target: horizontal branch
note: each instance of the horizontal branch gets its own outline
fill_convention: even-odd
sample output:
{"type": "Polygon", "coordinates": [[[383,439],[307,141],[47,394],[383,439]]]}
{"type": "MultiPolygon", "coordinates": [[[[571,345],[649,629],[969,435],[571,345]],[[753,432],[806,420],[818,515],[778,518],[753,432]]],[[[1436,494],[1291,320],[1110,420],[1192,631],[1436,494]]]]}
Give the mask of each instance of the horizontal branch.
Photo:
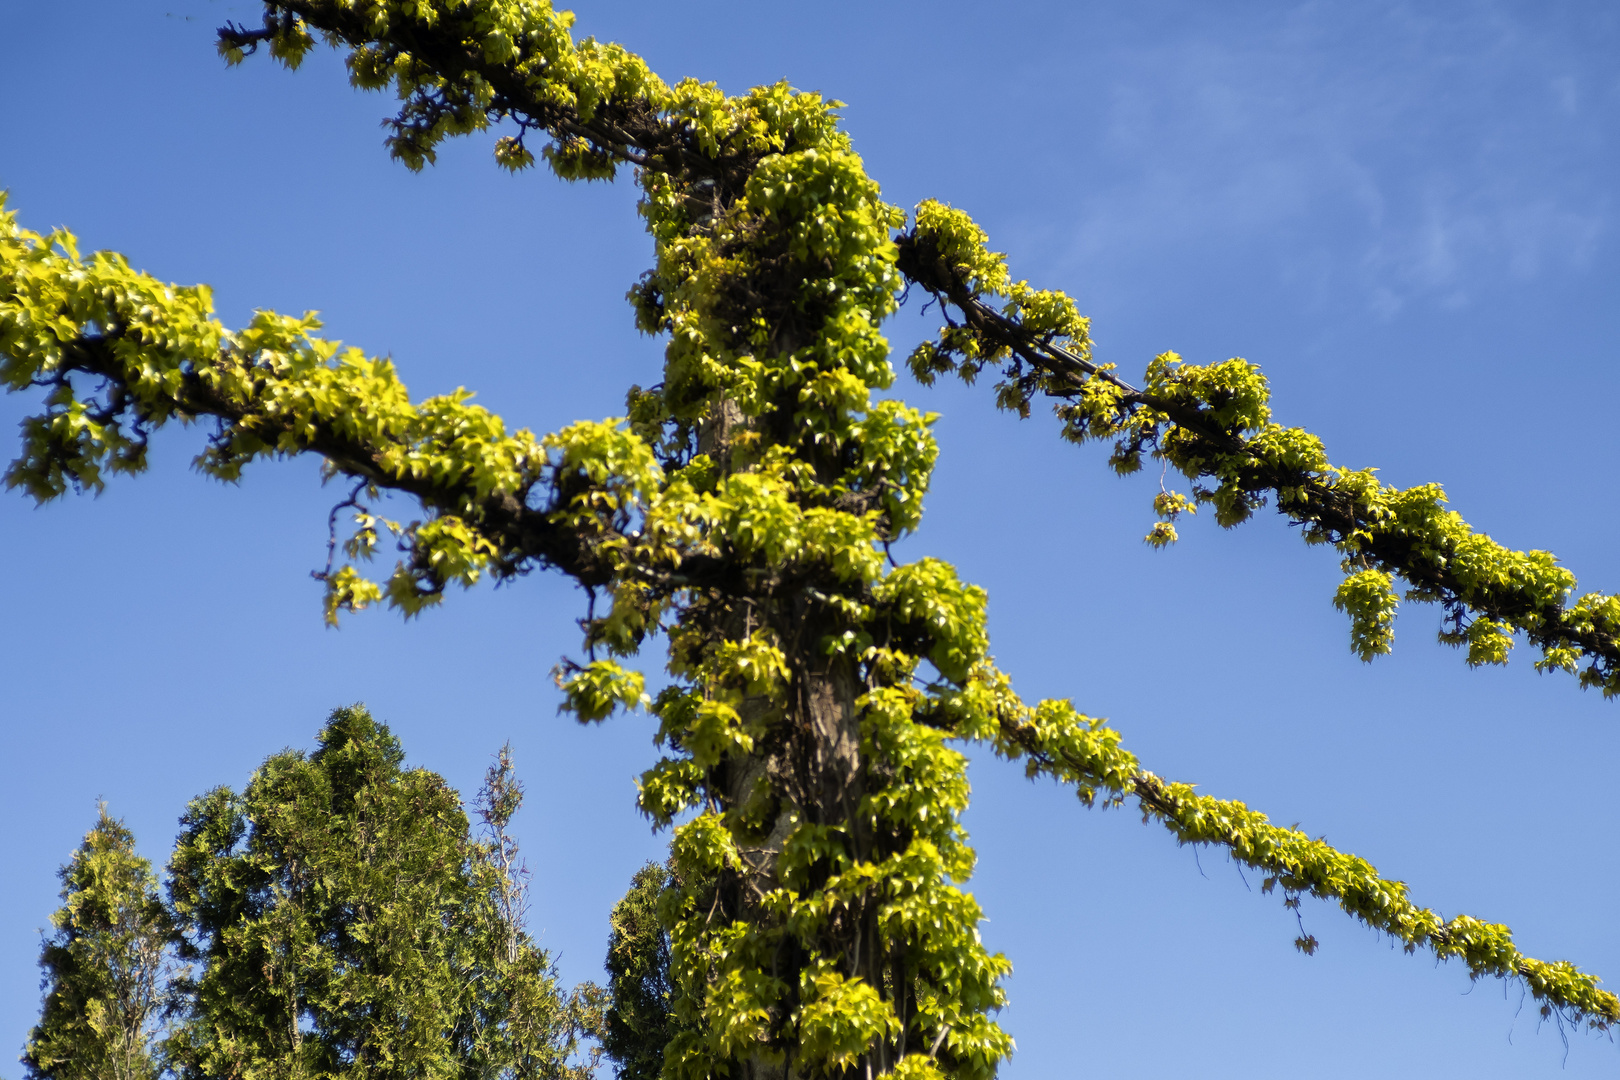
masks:
{"type": "MultiPolygon", "coordinates": [[[[432,5],[399,5],[382,14],[375,7],[332,0],[269,0],[262,29],[227,24],[218,30],[219,49],[234,61],[266,42],[276,56],[295,66],[312,44],[310,29],[349,50],[348,64],[354,83],[372,90],[392,83],[402,102],[388,141],[395,156],[414,168],[433,160],[438,142],[508,118],[525,130],[543,130],[556,140],[547,156],[567,176],[611,176],[613,163],[626,163],[692,179],[745,178],[757,156],[721,151],[658,107],[668,91],[639,58],[617,46],[589,41],[576,45],[569,34],[571,14],[531,7],[525,25],[509,26],[510,12],[486,0],[441,9],[432,5]]],[[[501,158],[515,168],[533,158],[501,158]]]]}

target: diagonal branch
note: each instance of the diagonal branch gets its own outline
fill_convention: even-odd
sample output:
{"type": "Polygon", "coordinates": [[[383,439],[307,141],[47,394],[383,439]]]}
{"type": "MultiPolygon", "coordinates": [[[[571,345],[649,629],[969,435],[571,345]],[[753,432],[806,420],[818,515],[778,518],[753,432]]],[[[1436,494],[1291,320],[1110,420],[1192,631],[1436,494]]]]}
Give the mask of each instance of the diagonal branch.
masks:
{"type": "Polygon", "coordinates": [[[13,390],[50,386],[45,410],[24,422],[24,451],[6,473],[6,482],[45,502],[72,488],[99,490],[106,472],[141,472],[146,434],[168,422],[213,418],[217,428],[196,465],[210,475],[233,482],[255,458],[312,453],[324,456],[332,473],[414,497],[430,515],[408,531],[409,566],[400,586],[430,594],[452,579],[469,585],[484,568],[500,577],[521,573],[534,563],[554,566],[586,583],[605,581],[611,572],[599,555],[613,523],[560,522],[553,514],[555,475],[543,442],[525,430],[508,434],[499,418],[467,402],[465,391],[412,404],[390,363],[316,337],[319,321],[260,312],[249,327],[231,333],[214,319],[207,289],[174,287],[132,270],[121,257],[102,253],[81,260],[68,233],[42,237],[16,227],[13,215],[0,212],[0,382],[13,390]]]}
{"type": "MultiPolygon", "coordinates": [[[[1003,369],[1002,404],[1025,414],[1035,393],[1056,399],[1070,441],[1116,438],[1113,465],[1123,473],[1137,469],[1144,449],[1167,461],[1194,481],[1197,499],[1214,504],[1221,525],[1237,525],[1269,498],[1314,543],[1330,543],[1344,555],[1346,572],[1360,572],[1336,600],[1354,619],[1353,642],[1364,659],[1389,650],[1395,598],[1389,578],[1405,579],[1408,599],[1440,603],[1446,615],[1445,643],[1469,645],[1469,664],[1504,663],[1514,634],[1521,633],[1543,653],[1537,666],[1578,673],[1582,686],[1599,686],[1606,696],[1620,695],[1620,598],[1602,593],[1574,596],[1575,578],[1547,552],[1511,550],[1476,532],[1445,506],[1444,492],[1434,484],[1403,490],[1379,483],[1371,470],[1351,471],[1332,466],[1316,436],[1270,422],[1269,389],[1256,368],[1239,360],[1197,369],[1168,354],[1150,366],[1146,388],[1138,388],[1019,317],[1016,301],[1000,312],[988,303],[972,269],[946,252],[961,236],[942,239],[921,226],[897,238],[899,268],[908,280],[959,311],[963,321],[946,332],[919,376],[953,369],[970,381],[987,362],[1003,369]]],[[[982,250],[973,254],[1007,276],[1000,256],[982,250]]],[[[1003,279],[989,288],[1003,296],[1009,291],[1003,279]]]]}
{"type": "MultiPolygon", "coordinates": [[[[1599,980],[1565,961],[1547,962],[1524,955],[1514,944],[1510,928],[1461,915],[1447,919],[1410,901],[1406,883],[1381,877],[1373,865],[1294,828],[1279,827],[1241,802],[1197,794],[1192,785],[1168,782],[1141,768],[1135,756],[1121,747],[1117,732],[1075,711],[1068,702],[1047,701],[1030,710],[1012,698],[1003,681],[990,739],[1001,757],[1024,761],[1028,776],[1044,775],[1077,787],[1081,800],[1090,806],[1100,796],[1106,805],[1134,797],[1145,820],[1157,820],[1181,843],[1223,847],[1236,862],[1266,874],[1265,892],[1279,885],[1291,898],[1304,893],[1337,903],[1347,914],[1401,942],[1408,953],[1424,948],[1441,960],[1461,958],[1474,979],[1487,976],[1520,980],[1541,1006],[1542,1014],[1604,1031],[1620,1024],[1620,997],[1600,988],[1599,980]]],[[[1314,942],[1303,938],[1301,948],[1314,949],[1314,942]]]]}

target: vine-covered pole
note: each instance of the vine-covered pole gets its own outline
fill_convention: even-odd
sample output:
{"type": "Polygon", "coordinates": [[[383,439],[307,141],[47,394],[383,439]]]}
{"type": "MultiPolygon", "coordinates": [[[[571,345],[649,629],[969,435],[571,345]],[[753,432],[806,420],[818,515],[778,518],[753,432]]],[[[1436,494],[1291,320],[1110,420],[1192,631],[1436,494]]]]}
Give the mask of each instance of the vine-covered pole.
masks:
{"type": "Polygon", "coordinates": [[[1060,701],[1025,706],[989,660],[984,594],[937,559],[892,564],[888,545],[917,528],[936,453],[930,415],[880,395],[896,377],[880,327],[909,283],[941,299],[949,323],[909,361],[919,378],[998,371],[998,401],[1019,414],[1050,395],[1072,441],[1113,440],[1113,466],[1127,472],[1153,454],[1190,478],[1191,495],[1161,490],[1151,543],[1173,541],[1175,516],[1209,503],[1226,526],[1245,520],[1266,498],[1343,556],[1347,576],[1337,598],[1363,656],[1388,650],[1397,577],[1413,599],[1442,603],[1471,664],[1502,662],[1516,632],[1542,648],[1541,665],[1579,672],[1582,683],[1620,691],[1620,600],[1573,594],[1574,579],[1545,552],[1513,553],[1472,532],[1432,486],[1400,491],[1331,465],[1313,435],[1271,422],[1264,377],[1241,360],[1201,368],[1162,355],[1139,390],[1091,358],[1088,325],[1068,296],[1016,282],[965,213],[928,201],[909,215],[883,201],[827,100],[779,84],[728,97],[710,83],[665,84],[623,47],[571,38],[572,17],[530,0],[292,0],[269,3],[262,27],[224,27],[219,47],[233,63],[262,48],[294,68],[320,37],[345,52],[354,83],[399,94],[388,145],[409,168],[423,167],[444,139],[508,123],[494,156],[513,171],[542,159],[563,179],[594,180],[634,171],[656,262],[630,294],[639,327],[668,341],[661,379],[628,392],[625,422],[581,423],[544,437],[513,431],[459,394],[412,403],[390,363],[321,340],[316,320],[263,313],[235,332],[213,319],[207,290],[161,284],[110,253],[81,256],[68,233],[40,236],[0,218],[0,378],[47,394],[7,480],[43,501],[144,467],[147,434],[171,419],[215,424],[201,469],[230,480],[255,458],[312,452],[352,483],[351,520],[325,573],[327,618],[383,600],[410,616],[441,600],[447,587],[549,567],[570,575],[593,595],[581,658],[558,672],[569,709],[589,723],[622,708],[651,708],[665,755],[641,777],[640,809],[673,832],[675,879],[664,895],[679,1032],[665,1054],[666,1075],[987,1077],[1012,1049],[995,1020],[1009,963],[979,941],[980,908],[963,888],[975,860],[959,821],[969,793],[959,741],[979,741],[1075,786],[1084,802],[1134,800],[1182,842],[1220,845],[1287,895],[1318,894],[1408,946],[1464,959],[1472,972],[1520,979],[1549,1012],[1603,1029],[1620,1020],[1620,1001],[1572,966],[1519,955],[1506,928],[1424,910],[1362,860],[1142,770],[1111,729],[1060,701]],[[667,638],[669,684],[652,700],[629,661],[655,633],[667,638]],[[396,523],[371,512],[383,489],[414,495],[423,517],[396,523]],[[368,578],[364,567],[391,535],[405,554],[386,581],[368,578]]]}

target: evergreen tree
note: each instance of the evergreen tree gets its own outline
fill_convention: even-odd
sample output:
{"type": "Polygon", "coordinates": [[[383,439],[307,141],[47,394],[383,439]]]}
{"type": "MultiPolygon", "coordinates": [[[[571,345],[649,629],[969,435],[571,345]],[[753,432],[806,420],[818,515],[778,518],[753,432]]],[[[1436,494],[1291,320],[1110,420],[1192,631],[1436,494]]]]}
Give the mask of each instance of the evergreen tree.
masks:
{"type": "Polygon", "coordinates": [[[170,921],[159,894],[150,862],[135,853],[133,834],[120,822],[110,817],[103,803],[97,822],[61,873],[63,906],[51,916],[56,931],[44,944],[40,960],[45,996],[40,1023],[32,1030],[23,1058],[25,1075],[36,1080],[154,1080],[160,1073],[153,1045],[165,1000],[170,921]]]}
{"type": "MultiPolygon", "coordinates": [[[[1273,420],[1267,379],[1241,359],[1200,366],[1163,353],[1133,382],[1092,357],[1088,323],[1069,296],[1019,281],[965,212],[928,200],[908,213],[883,201],[829,101],[778,83],[733,96],[693,79],[669,86],[626,48],[571,35],[572,17],[539,0],[270,0],[262,27],[225,27],[219,47],[233,63],[262,47],[292,68],[321,40],[344,51],[354,84],[398,94],[388,145],[412,169],[431,162],[442,140],[508,123],[494,158],[513,171],[543,160],[569,181],[635,173],[655,263],[631,294],[637,325],[668,340],[662,374],[628,393],[626,421],[576,424],[543,438],[506,425],[459,393],[412,404],[391,363],[319,338],[317,320],[264,313],[236,332],[216,321],[206,289],[166,286],[107,253],[81,257],[68,234],[38,235],[0,217],[0,379],[49,391],[7,479],[42,501],[144,468],[148,434],[173,418],[217,423],[200,470],[233,481],[257,458],[313,452],[352,484],[353,529],[333,542],[348,557],[324,572],[327,618],[383,600],[410,616],[442,600],[448,587],[554,567],[589,590],[584,662],[560,672],[568,708],[585,723],[649,706],[665,753],[641,778],[640,808],[672,832],[675,881],[658,905],[669,940],[674,1021],[664,1075],[989,1077],[1012,1048],[996,1021],[1009,961],[983,947],[978,903],[964,890],[975,861],[960,819],[969,795],[961,744],[975,743],[1072,787],[1085,805],[1131,802],[1180,842],[1219,846],[1292,904],[1314,894],[1411,949],[1463,962],[1472,976],[1519,980],[1547,1014],[1605,1029],[1620,1021],[1620,1000],[1572,965],[1524,956],[1505,926],[1429,910],[1364,860],[1144,768],[1113,728],[1062,700],[1025,703],[990,658],[985,595],[936,558],[892,564],[889,544],[917,530],[936,452],[931,415],[881,395],[896,377],[880,327],[909,288],[939,304],[947,324],[906,361],[918,381],[988,376],[1002,407],[1023,416],[1048,399],[1069,443],[1109,443],[1112,468],[1130,474],[1152,459],[1187,482],[1156,494],[1149,543],[1172,543],[1178,516],[1202,507],[1236,527],[1269,500],[1313,543],[1336,549],[1345,575],[1335,598],[1362,658],[1388,652],[1399,600],[1436,604],[1469,665],[1504,663],[1517,639],[1540,651],[1538,665],[1620,694],[1620,596],[1585,593],[1549,552],[1507,550],[1448,509],[1437,484],[1400,489],[1333,463],[1320,439],[1273,420]],[[629,662],[655,633],[666,636],[669,685],[652,701],[629,662]],[[385,488],[417,499],[419,519],[387,522],[370,507],[385,488]],[[406,553],[383,581],[365,571],[386,535],[406,553]]],[[[314,1068],[350,1062],[372,1004],[399,989],[319,936],[325,880],[267,847],[237,854],[242,837],[320,835],[302,808],[325,806],[320,767],[288,761],[255,781],[290,793],[247,820],[233,795],[198,804],[178,875],[198,881],[182,899],[211,967],[198,992],[223,1019],[194,1045],[225,1062],[273,1051],[314,1068]],[[251,1008],[238,1004],[254,965],[272,976],[251,1008]]],[[[452,1015],[450,982],[426,980],[423,1007],[452,1015]]],[[[384,1041],[428,1056],[429,1037],[403,1027],[384,1041]]]]}
{"type": "Polygon", "coordinates": [[[628,893],[615,904],[610,916],[610,934],[605,967],[608,974],[608,1002],[601,1033],[602,1052],[613,1061],[619,1080],[653,1080],[661,1074],[665,1048],[674,1034],[673,987],[670,977],[670,954],[668,934],[658,915],[658,900],[673,880],[668,866],[650,862],[634,875],[628,893]]]}
{"type": "Polygon", "coordinates": [[[602,990],[588,981],[560,995],[546,955],[526,932],[530,873],[509,827],[524,798],[524,787],[515,775],[510,742],[499,750],[473,805],[487,839],[480,855],[493,871],[494,899],[502,936],[497,939],[493,967],[498,977],[490,983],[491,1004],[479,1014],[486,1035],[518,1050],[508,1070],[516,1078],[559,1076],[578,1077],[593,1076],[601,1052],[586,1042],[601,1030],[602,990]],[[583,1056],[568,1064],[576,1050],[583,1056]]]}
{"type": "Polygon", "coordinates": [[[167,1045],[178,1076],[189,1078],[473,1078],[562,1076],[572,1044],[569,1011],[547,955],[505,915],[511,880],[486,847],[473,840],[457,794],[432,771],[404,769],[400,743],[359,706],[334,711],[312,755],[288,750],[267,760],[240,795],[221,787],[191,802],[171,865],[170,891],[186,952],[201,968],[183,987],[190,1008],[167,1045]]]}

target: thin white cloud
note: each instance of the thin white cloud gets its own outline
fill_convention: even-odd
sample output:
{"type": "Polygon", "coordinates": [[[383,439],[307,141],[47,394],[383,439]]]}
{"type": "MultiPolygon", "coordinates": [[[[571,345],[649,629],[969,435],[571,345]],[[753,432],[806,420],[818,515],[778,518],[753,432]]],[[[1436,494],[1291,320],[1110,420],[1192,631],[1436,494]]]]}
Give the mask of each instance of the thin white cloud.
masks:
{"type": "Polygon", "coordinates": [[[1612,139],[1620,114],[1612,67],[1613,19],[1593,27],[1499,5],[1357,5],[1306,3],[1269,22],[1250,17],[1190,27],[1183,33],[1106,51],[1092,62],[1105,110],[1094,153],[1101,165],[1081,200],[1068,256],[1089,263],[1135,257],[1162,260],[1188,244],[1263,244],[1276,249],[1278,273],[1322,294],[1350,291],[1373,313],[1388,316],[1412,301],[1456,306],[1502,286],[1588,265],[1612,228],[1612,139]]]}

